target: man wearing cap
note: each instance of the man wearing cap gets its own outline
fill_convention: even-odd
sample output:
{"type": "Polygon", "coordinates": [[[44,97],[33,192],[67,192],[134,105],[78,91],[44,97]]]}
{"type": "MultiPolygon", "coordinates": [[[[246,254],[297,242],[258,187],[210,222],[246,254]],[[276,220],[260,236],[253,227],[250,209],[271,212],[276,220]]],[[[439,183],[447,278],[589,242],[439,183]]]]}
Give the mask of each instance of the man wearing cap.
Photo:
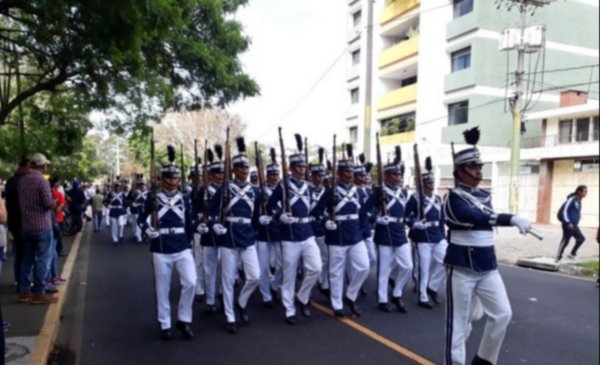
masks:
{"type": "Polygon", "coordinates": [[[408,192],[402,187],[404,171],[404,165],[402,165],[400,147],[396,146],[394,161],[385,165],[383,186],[375,188],[367,204],[369,212],[374,207],[378,208],[378,216],[376,220],[374,240],[378,249],[378,309],[389,314],[392,310],[388,295],[389,278],[393,278],[394,286],[392,290],[392,303],[396,310],[405,314],[407,310],[402,297],[404,288],[409,280],[413,266],[410,247],[406,236],[404,219],[406,204],[408,200],[408,192]]]}
{"type": "MultiPolygon", "coordinates": [[[[219,283],[220,261],[219,249],[216,234],[211,230],[209,230],[202,235],[200,240],[202,255],[202,268],[198,268],[198,271],[203,270],[205,297],[205,305],[204,310],[209,315],[213,315],[217,313],[216,300],[219,283]]],[[[221,187],[224,177],[224,165],[222,161],[223,151],[221,145],[215,145],[214,152],[209,148],[207,152],[208,162],[208,185],[202,187],[200,199],[205,199],[206,202],[211,202],[217,191],[221,187]],[[218,158],[218,160],[215,159],[215,153],[218,158]]],[[[203,212],[196,212],[200,222],[216,221],[219,217],[209,217],[206,210],[203,212]]],[[[199,205],[195,204],[196,208],[199,205]]]]}
{"type": "Polygon", "coordinates": [[[349,306],[352,313],[358,317],[362,313],[356,303],[359,292],[369,273],[369,262],[367,249],[363,239],[364,226],[366,219],[363,208],[366,202],[359,192],[358,187],[353,184],[354,164],[351,158],[352,154],[348,153],[349,158],[340,160],[338,164],[339,181],[332,188],[328,188],[313,211],[313,215],[318,215],[324,213],[325,209],[330,208],[328,219],[325,224],[326,232],[325,241],[328,246],[329,258],[330,301],[336,317],[340,318],[345,316],[344,303],[349,306]],[[349,277],[349,282],[344,296],[344,279],[348,259],[352,268],[349,277]]]}
{"type": "Polygon", "coordinates": [[[154,197],[149,195],[144,208],[144,212],[138,220],[150,242],[154,270],[158,317],[161,338],[166,341],[172,340],[170,293],[172,273],[174,268],[178,271],[181,288],[177,313],[176,328],[180,330],[185,340],[191,340],[195,337],[191,328],[196,280],[196,272],[190,244],[194,231],[190,198],[178,191],[180,184],[180,170],[173,162],[175,158],[175,151],[172,146],[168,146],[169,154],[169,163],[161,166],[161,188],[154,197]]]}
{"type": "Polygon", "coordinates": [[[447,246],[444,224],[445,220],[442,209],[442,201],[440,197],[434,194],[434,177],[429,156],[426,160],[426,172],[422,173],[424,196],[419,196],[418,192],[413,194],[406,205],[406,225],[410,227],[409,238],[416,243],[416,261],[418,261],[417,285],[419,298],[418,302],[419,306],[429,309],[435,307],[429,300],[429,295],[434,303],[439,304],[438,291],[443,281],[445,274],[445,270],[443,262],[447,246]],[[419,218],[419,205],[423,206],[424,217],[419,218]]]}
{"type": "MultiPolygon", "coordinates": [[[[277,300],[277,292],[282,284],[283,276],[283,263],[281,247],[280,226],[279,222],[267,218],[268,225],[260,225],[257,234],[257,245],[261,274],[259,288],[263,302],[266,307],[274,307],[273,300],[277,300]],[[272,276],[270,271],[272,264],[275,270],[272,276]]],[[[264,199],[269,200],[280,181],[280,168],[277,163],[275,149],[270,150],[271,160],[266,169],[267,175],[266,182],[263,193],[264,199]]],[[[263,212],[265,216],[270,216],[269,212],[263,212]]]]}
{"type": "Polygon", "coordinates": [[[511,308],[503,281],[498,271],[493,240],[493,227],[515,225],[523,235],[531,229],[530,223],[525,219],[509,214],[497,214],[492,207],[490,193],[477,187],[483,178],[482,173],[483,163],[476,145],[479,139],[479,129],[476,127],[464,133],[466,142],[473,146],[454,154],[454,175],[456,182],[456,188],[450,190],[444,201],[444,212],[448,229],[448,239],[449,243],[444,261],[447,266],[447,294],[446,349],[445,364],[466,364],[466,342],[470,332],[472,313],[476,307],[474,303],[480,302],[487,319],[478,351],[471,364],[477,365],[496,364],[507,328],[512,316],[511,308]]]}
{"type": "Polygon", "coordinates": [[[280,228],[282,244],[283,264],[283,274],[282,301],[285,308],[286,322],[290,325],[295,325],[297,321],[295,299],[297,300],[303,317],[307,318],[311,317],[310,308],[310,294],[322,271],[322,264],[320,254],[311,225],[311,199],[309,185],[304,179],[307,166],[303,153],[302,138],[296,134],[296,140],[299,152],[289,157],[291,175],[288,181],[281,181],[269,199],[268,210],[278,212],[275,217],[281,224],[280,228]],[[296,281],[298,265],[302,258],[304,277],[300,287],[296,294],[296,281]],[[289,192],[289,197],[285,197],[286,192],[289,192]]]}
{"type": "MultiPolygon", "coordinates": [[[[321,214],[313,215],[313,219],[311,224],[315,237],[318,246],[320,251],[323,270],[319,278],[320,290],[325,296],[329,297],[330,293],[329,274],[328,266],[329,262],[328,260],[329,256],[328,249],[325,240],[326,231],[324,226],[327,218],[325,212],[321,212],[321,214]]],[[[323,164],[324,148],[319,148],[319,163],[309,165],[311,176],[310,195],[311,193],[311,213],[317,205],[326,191],[326,187],[324,186],[325,170],[323,164]]]]}
{"type": "Polygon", "coordinates": [[[55,303],[58,299],[50,294],[46,294],[46,280],[48,276],[52,255],[53,241],[52,218],[56,204],[52,194],[50,185],[43,176],[46,172],[50,163],[42,153],[36,153],[30,158],[29,173],[21,178],[18,184],[19,205],[22,219],[23,259],[20,271],[18,300],[22,303],[43,304],[55,303]],[[31,286],[30,275],[33,268],[33,286],[31,286]]]}
{"type": "Polygon", "coordinates": [[[260,198],[260,193],[259,189],[248,183],[249,167],[249,160],[246,154],[246,147],[243,138],[239,136],[237,143],[239,154],[232,159],[233,165],[234,180],[216,192],[209,207],[212,230],[216,234],[221,258],[222,276],[222,287],[225,313],[227,322],[226,327],[227,333],[236,334],[238,330],[234,308],[238,311],[239,318],[242,324],[246,325],[250,322],[247,307],[249,298],[259,284],[260,270],[256,245],[256,230],[258,226],[260,198]],[[241,262],[245,278],[245,282],[234,306],[234,288],[240,260],[241,262]],[[225,193],[223,211],[220,211],[221,197],[225,193]]]}
{"type": "Polygon", "coordinates": [[[111,232],[113,244],[115,246],[120,243],[122,243],[126,216],[126,209],[127,205],[126,196],[122,191],[121,187],[121,183],[119,179],[115,179],[113,183],[113,190],[107,197],[105,201],[106,206],[108,207],[110,220],[111,232]]]}

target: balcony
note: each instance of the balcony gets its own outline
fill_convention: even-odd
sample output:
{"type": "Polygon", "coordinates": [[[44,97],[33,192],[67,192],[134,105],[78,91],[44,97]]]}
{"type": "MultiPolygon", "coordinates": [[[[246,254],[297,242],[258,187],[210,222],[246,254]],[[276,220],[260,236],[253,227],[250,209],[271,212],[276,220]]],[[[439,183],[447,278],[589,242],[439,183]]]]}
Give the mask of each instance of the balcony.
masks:
{"type": "Polygon", "coordinates": [[[378,106],[378,111],[381,111],[411,103],[416,101],[417,93],[417,84],[413,84],[408,86],[388,92],[379,99],[378,106]]]}
{"type": "Polygon", "coordinates": [[[416,135],[415,131],[408,131],[410,132],[399,133],[380,137],[380,141],[381,145],[385,146],[390,145],[396,145],[404,143],[414,142],[416,139],[416,135]]]}
{"type": "Polygon", "coordinates": [[[388,49],[384,51],[380,54],[379,61],[379,68],[382,69],[389,66],[404,60],[410,57],[418,54],[419,44],[419,37],[417,36],[410,39],[403,41],[388,49]]]}
{"type": "Polygon", "coordinates": [[[420,0],[390,0],[386,1],[388,4],[385,8],[380,15],[380,24],[383,25],[401,16],[416,7],[420,5],[420,0]]]}

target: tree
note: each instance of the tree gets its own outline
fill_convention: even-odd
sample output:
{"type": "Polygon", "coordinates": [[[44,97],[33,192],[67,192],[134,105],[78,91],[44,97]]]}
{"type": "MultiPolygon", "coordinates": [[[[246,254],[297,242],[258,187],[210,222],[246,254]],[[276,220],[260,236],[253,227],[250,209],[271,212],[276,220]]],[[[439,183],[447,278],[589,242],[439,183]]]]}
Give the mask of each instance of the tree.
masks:
{"type": "Polygon", "coordinates": [[[14,111],[26,101],[41,94],[50,95],[71,92],[75,105],[87,105],[91,108],[108,111],[112,126],[121,131],[144,125],[151,120],[158,120],[165,110],[194,110],[210,105],[225,105],[240,98],[257,94],[258,88],[255,82],[242,71],[237,55],[247,49],[249,42],[242,34],[241,25],[229,17],[248,0],[231,0],[217,1],[193,0],[0,0],[0,126],[5,125],[14,111]]]}

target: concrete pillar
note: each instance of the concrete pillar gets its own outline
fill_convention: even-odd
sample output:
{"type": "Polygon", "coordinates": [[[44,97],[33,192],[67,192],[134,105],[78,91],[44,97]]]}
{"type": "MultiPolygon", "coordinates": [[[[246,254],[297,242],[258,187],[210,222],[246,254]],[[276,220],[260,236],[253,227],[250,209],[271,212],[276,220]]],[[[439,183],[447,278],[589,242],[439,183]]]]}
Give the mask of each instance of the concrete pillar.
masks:
{"type": "Polygon", "coordinates": [[[546,159],[540,161],[539,181],[538,197],[536,222],[540,224],[546,224],[550,223],[551,204],[552,194],[553,162],[553,160],[546,159]]]}

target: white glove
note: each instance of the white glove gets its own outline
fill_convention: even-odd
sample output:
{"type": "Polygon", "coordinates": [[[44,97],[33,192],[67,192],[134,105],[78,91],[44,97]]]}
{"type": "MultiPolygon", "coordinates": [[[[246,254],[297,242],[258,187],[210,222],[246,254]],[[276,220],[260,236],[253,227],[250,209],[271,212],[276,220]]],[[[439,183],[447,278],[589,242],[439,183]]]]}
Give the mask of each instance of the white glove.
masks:
{"type": "Polygon", "coordinates": [[[391,221],[389,216],[381,216],[377,218],[376,222],[378,225],[382,225],[387,226],[390,222],[391,221]]]}
{"type": "Polygon", "coordinates": [[[150,239],[152,240],[156,239],[160,237],[160,233],[153,228],[152,227],[148,227],[145,231],[146,236],[150,239]]]}
{"type": "Polygon", "coordinates": [[[427,229],[427,224],[421,221],[415,221],[412,226],[411,228],[414,229],[419,230],[423,230],[427,229]]]}
{"type": "Polygon", "coordinates": [[[516,216],[513,216],[510,221],[510,224],[517,227],[520,233],[524,235],[528,233],[528,232],[531,228],[531,223],[527,219],[516,216]]]}
{"type": "Polygon", "coordinates": [[[446,239],[442,239],[439,243],[440,244],[442,244],[446,246],[448,245],[448,243],[446,239]]]}
{"type": "Polygon", "coordinates": [[[221,236],[226,234],[227,232],[227,228],[220,224],[216,224],[213,226],[213,230],[216,235],[221,236]]]}
{"type": "Polygon", "coordinates": [[[338,226],[335,222],[331,220],[327,220],[325,224],[325,228],[330,231],[333,231],[337,230],[338,226]]]}
{"type": "Polygon", "coordinates": [[[298,220],[289,213],[285,213],[280,216],[280,222],[286,225],[289,225],[294,223],[298,220]]]}
{"type": "Polygon", "coordinates": [[[259,217],[259,223],[264,226],[266,226],[270,224],[272,220],[272,218],[273,217],[264,215],[259,217]]]}
{"type": "Polygon", "coordinates": [[[203,235],[209,232],[210,231],[208,227],[205,223],[202,223],[197,226],[197,232],[202,235],[203,235]]]}

